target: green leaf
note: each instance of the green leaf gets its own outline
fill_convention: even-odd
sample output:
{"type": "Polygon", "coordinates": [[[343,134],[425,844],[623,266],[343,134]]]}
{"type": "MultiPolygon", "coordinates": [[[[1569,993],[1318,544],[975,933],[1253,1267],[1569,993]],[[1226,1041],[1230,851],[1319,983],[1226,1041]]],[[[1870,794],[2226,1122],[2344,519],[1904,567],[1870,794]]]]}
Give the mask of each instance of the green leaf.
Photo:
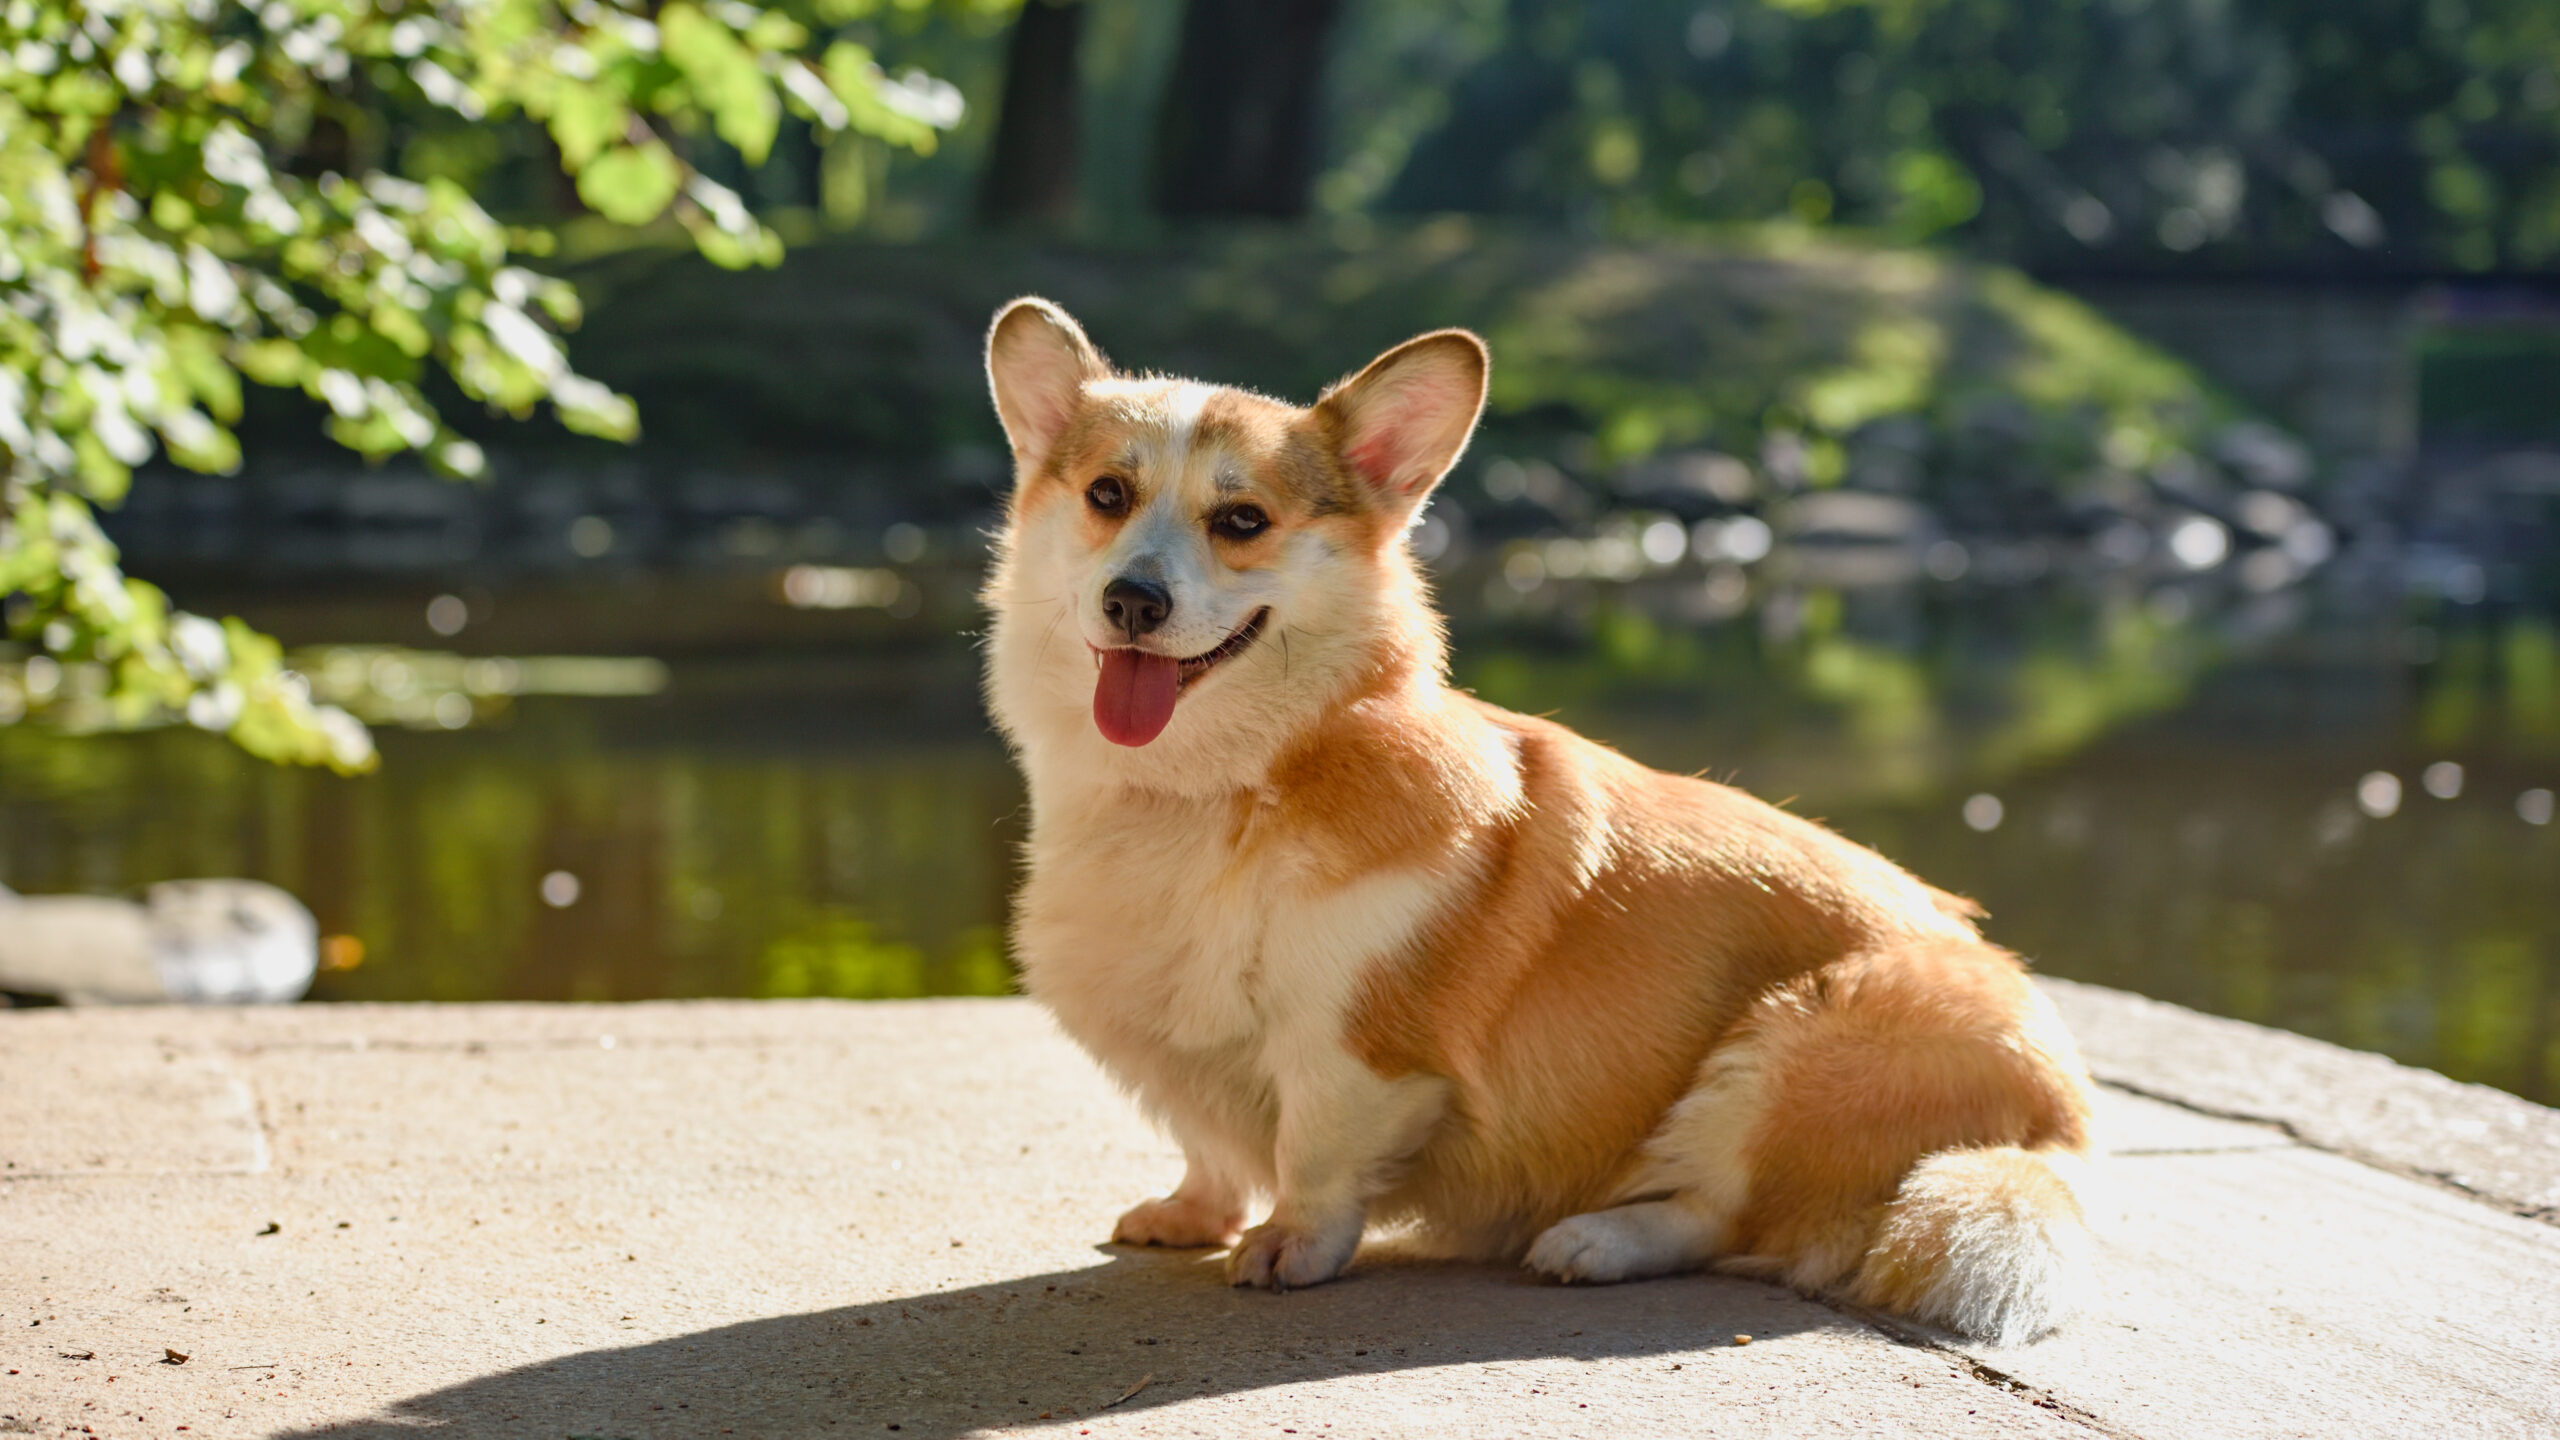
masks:
{"type": "Polygon", "coordinates": [[[241,371],[260,384],[275,387],[297,386],[302,382],[311,369],[311,362],[300,347],[292,341],[283,339],[265,339],[242,345],[234,354],[241,371]]]}
{"type": "Polygon", "coordinates": [[[432,342],[430,334],[417,316],[405,308],[387,304],[376,307],[371,316],[374,329],[397,345],[403,352],[413,357],[424,357],[430,352],[432,342]]]}
{"type": "Polygon", "coordinates": [[[604,147],[625,137],[632,117],[621,96],[600,85],[563,82],[553,101],[548,126],[567,169],[574,174],[588,164],[604,147]]]}
{"type": "Polygon", "coordinates": [[[129,488],[131,471],[127,466],[113,457],[92,430],[82,430],[72,441],[77,471],[84,493],[103,504],[112,506],[119,503],[129,488]]]}
{"type": "Polygon", "coordinates": [[[1896,196],[1895,229],[1901,239],[1916,241],[1971,220],[1982,208],[1982,189],[1971,173],[1958,162],[1936,151],[1912,149],[1895,155],[1888,171],[1896,196]]]}
{"type": "Polygon", "coordinates": [[[571,375],[554,384],[552,395],[555,412],[564,426],[579,433],[625,442],[635,439],[639,432],[636,406],[627,398],[592,380],[571,375]]]}
{"type": "Polygon", "coordinates": [[[753,55],[729,29],[687,4],[670,4],[658,16],[664,53],[691,81],[701,104],[711,114],[716,132],[739,151],[750,166],[761,165],[769,153],[782,112],[778,95],[753,55]]]}
{"type": "Polygon", "coordinates": [[[728,218],[734,223],[722,223],[704,211],[689,209],[681,216],[702,255],[716,265],[732,270],[778,266],[784,253],[781,239],[773,230],[753,220],[742,209],[728,218]]]}
{"type": "Polygon", "coordinates": [[[698,249],[704,258],[725,269],[742,270],[758,267],[771,268],[779,264],[782,257],[781,241],[771,230],[762,228],[750,234],[741,235],[706,226],[693,229],[698,249]]]}
{"type": "Polygon", "coordinates": [[[229,431],[208,425],[185,441],[164,437],[172,459],[185,468],[207,474],[227,474],[237,470],[241,462],[241,451],[237,440],[229,431]]]}
{"type": "Polygon", "coordinates": [[[828,47],[821,68],[829,87],[846,106],[855,129],[898,145],[929,153],[937,142],[934,127],[887,104],[881,94],[883,74],[871,51],[862,45],[842,40],[828,47]]]}
{"type": "Polygon", "coordinates": [[[214,332],[198,329],[174,330],[170,337],[170,352],[175,371],[216,420],[229,424],[240,417],[242,399],[238,373],[222,357],[219,338],[214,332]]]}
{"type": "Polygon", "coordinates": [[[644,224],[662,214],[677,192],[682,178],[680,166],[664,144],[654,140],[643,146],[620,145],[599,155],[580,171],[576,182],[582,200],[606,218],[620,224],[644,224]]]}
{"type": "Polygon", "coordinates": [[[744,39],[748,47],[759,52],[795,53],[807,45],[809,38],[807,28],[783,10],[769,9],[761,12],[747,29],[744,39]]]}

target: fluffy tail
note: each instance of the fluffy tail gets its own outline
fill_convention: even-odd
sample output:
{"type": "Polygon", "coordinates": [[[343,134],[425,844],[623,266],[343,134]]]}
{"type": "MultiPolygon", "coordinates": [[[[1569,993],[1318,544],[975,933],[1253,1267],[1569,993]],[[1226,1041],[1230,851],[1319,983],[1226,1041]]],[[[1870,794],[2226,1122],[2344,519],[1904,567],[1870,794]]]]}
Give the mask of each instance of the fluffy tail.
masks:
{"type": "Polygon", "coordinates": [[[2023,1343],[2049,1331],[2080,1303],[2089,1286],[2090,1242],[2080,1191],[2087,1164],[2075,1153],[2004,1146],[1946,1150],[1924,1157],[1906,1175],[1845,1293],[1857,1303],[1908,1316],[2004,1346],[2023,1343]]]}

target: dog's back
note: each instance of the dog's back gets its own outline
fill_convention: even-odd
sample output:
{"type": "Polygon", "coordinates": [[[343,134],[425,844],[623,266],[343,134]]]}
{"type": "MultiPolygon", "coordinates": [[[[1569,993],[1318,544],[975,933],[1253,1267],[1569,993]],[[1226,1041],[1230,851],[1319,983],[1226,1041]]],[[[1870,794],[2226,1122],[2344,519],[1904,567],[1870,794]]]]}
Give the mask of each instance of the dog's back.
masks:
{"type": "Polygon", "coordinates": [[[1452,1116],[1377,1203],[1425,1222],[1465,1251],[1512,1256],[1559,1221],[1598,1210],[1531,1255],[1542,1270],[1597,1281],[1715,1262],[2012,1340],[2044,1328],[2062,1311],[2080,1265],[2080,1211],[2068,1180],[2088,1142],[2086,1083],[2066,1035],[2012,958],[1979,940],[1955,903],[1860,847],[1728,787],[1647,770],[1550,723],[1475,706],[1518,758],[1521,799],[1485,856],[1483,882],[1447,910],[1412,954],[1375,972],[1348,1027],[1351,1044],[1377,1070],[1453,1076],[1452,1116]],[[1613,1205],[1665,1196],[1678,1208],[1628,1221],[1613,1205]]]}

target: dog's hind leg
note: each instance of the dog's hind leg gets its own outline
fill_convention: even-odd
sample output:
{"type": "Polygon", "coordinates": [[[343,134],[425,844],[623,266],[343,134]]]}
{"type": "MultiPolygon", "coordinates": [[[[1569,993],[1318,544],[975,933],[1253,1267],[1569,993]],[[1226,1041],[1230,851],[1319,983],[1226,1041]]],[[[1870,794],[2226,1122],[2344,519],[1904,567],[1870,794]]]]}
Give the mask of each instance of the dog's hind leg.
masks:
{"type": "Polygon", "coordinates": [[[1524,1261],[1530,1268],[1567,1282],[1608,1283],[1697,1269],[1726,1250],[1735,1220],[1749,1196],[1747,1144],[1764,1111],[1761,1048],[1747,1036],[1721,1045],[1701,1067],[1698,1084],[1672,1110],[1649,1147],[1654,1159],[1629,1192],[1660,1197],[1570,1217],[1546,1229],[1531,1246],[1524,1261]]]}
{"type": "Polygon", "coordinates": [[[1528,1267],[1568,1283],[1610,1283],[1676,1273],[1701,1267],[1717,1253],[1724,1229],[1713,1216],[1681,1195],[1662,1200],[1638,1202],[1570,1217],[1541,1232],[1524,1259],[1528,1267]]]}
{"type": "Polygon", "coordinates": [[[2074,1182],[2089,1144],[2086,1077],[2057,1019],[2010,955],[1978,942],[1947,940],[1846,957],[1765,994],[1701,1069],[1700,1082],[1666,1117],[1629,1192],[1670,1198],[1565,1220],[1532,1246],[1530,1264],[1562,1277],[1605,1281],[1714,1262],[2011,1344],[2047,1330],[2068,1310],[2081,1283],[2087,1239],[2074,1182]]]}

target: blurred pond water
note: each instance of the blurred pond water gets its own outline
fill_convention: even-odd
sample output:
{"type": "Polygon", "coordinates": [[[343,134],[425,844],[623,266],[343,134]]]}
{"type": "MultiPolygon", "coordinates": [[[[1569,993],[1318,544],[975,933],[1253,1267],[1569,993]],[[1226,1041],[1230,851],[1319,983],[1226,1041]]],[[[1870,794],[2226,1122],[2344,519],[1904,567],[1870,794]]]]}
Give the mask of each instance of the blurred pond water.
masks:
{"type": "MultiPolygon", "coordinates": [[[[2363,1046],[2548,1101],[2560,1094],[2560,635],[2547,606],[2498,598],[2459,562],[2348,549],[2305,580],[2293,562],[2257,572],[2170,534],[2153,558],[2068,556],[2039,541],[1793,547],[1762,532],[1664,529],[1640,518],[1581,539],[1520,541],[1443,558],[1461,681],[1499,703],[1556,715],[1661,767],[1709,773],[1818,817],[1990,909],[1989,932],[2045,969],[2363,1046]]],[[[967,547],[897,533],[887,548],[910,563],[559,571],[446,592],[430,582],[181,592],[285,636],[314,686],[380,725],[384,767],[355,780],[269,767],[186,729],[74,739],[34,725],[0,725],[0,882],[25,891],[114,891],[169,877],[243,874],[292,888],[362,959],[319,979],[319,1000],[982,994],[1009,988],[1002,930],[1023,823],[1021,786],[978,707],[967,547]]],[[[75,713],[77,675],[0,665],[21,706],[43,686],[59,715],[75,713]]]]}

